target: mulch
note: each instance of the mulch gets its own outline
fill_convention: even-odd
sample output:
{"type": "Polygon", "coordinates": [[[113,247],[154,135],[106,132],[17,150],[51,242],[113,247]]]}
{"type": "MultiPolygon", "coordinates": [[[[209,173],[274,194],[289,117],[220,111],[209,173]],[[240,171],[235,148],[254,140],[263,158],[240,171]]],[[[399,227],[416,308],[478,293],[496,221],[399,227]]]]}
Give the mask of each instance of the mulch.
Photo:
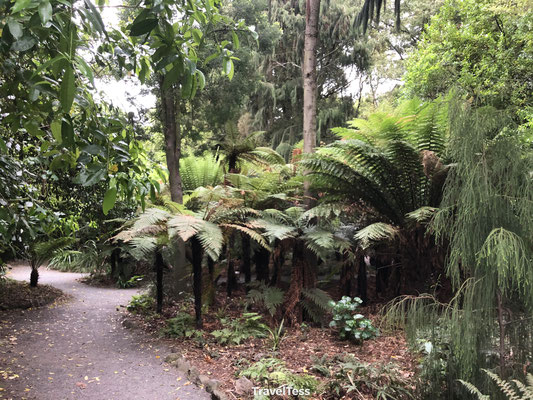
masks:
{"type": "Polygon", "coordinates": [[[66,299],[67,296],[60,290],[49,285],[39,285],[33,288],[26,282],[15,281],[11,279],[5,279],[0,282],[0,310],[25,309],[40,307],[53,303],[60,300],[66,299]]]}

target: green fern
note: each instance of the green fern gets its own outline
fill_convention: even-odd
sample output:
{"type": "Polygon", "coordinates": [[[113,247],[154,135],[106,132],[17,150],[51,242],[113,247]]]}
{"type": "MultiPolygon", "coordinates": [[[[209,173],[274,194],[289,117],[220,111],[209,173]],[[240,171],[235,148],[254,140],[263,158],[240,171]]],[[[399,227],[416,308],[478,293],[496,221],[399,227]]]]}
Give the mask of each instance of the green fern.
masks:
{"type": "MultiPolygon", "coordinates": [[[[533,400],[533,374],[529,373],[526,377],[526,384],[523,383],[517,380],[507,381],[503,380],[495,373],[486,369],[482,369],[490,378],[504,395],[507,400],[533,400]],[[516,388],[512,387],[513,382],[516,388]]],[[[479,400],[489,400],[490,396],[482,393],[477,387],[470,383],[462,380],[458,380],[466,389],[471,394],[475,396],[479,400]]]]}
{"type": "Polygon", "coordinates": [[[267,310],[271,316],[274,316],[279,306],[283,303],[284,291],[279,288],[275,287],[268,286],[262,282],[255,282],[251,285],[252,289],[247,293],[247,299],[248,303],[259,304],[263,305],[267,310]]]}
{"type": "Polygon", "coordinates": [[[320,289],[316,288],[303,288],[302,291],[302,306],[308,315],[314,322],[318,323],[322,323],[324,319],[325,315],[331,311],[331,297],[324,291],[320,289]]]}

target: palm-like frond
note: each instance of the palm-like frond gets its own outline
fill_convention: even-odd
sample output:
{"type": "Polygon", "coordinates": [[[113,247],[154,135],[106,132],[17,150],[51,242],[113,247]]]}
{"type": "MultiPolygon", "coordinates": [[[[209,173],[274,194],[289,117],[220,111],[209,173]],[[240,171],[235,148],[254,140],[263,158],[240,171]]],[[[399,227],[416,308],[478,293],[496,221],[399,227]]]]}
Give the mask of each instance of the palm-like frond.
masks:
{"type": "Polygon", "coordinates": [[[182,187],[184,191],[188,192],[201,187],[215,186],[221,183],[223,175],[221,165],[212,154],[206,154],[200,157],[191,156],[180,159],[180,173],[182,181],[182,187]]]}
{"type": "Polygon", "coordinates": [[[368,248],[374,243],[380,242],[386,240],[393,240],[399,233],[399,229],[392,225],[380,222],[376,222],[360,230],[355,234],[354,238],[360,243],[360,247],[364,249],[368,248]]]}
{"type": "Polygon", "coordinates": [[[71,237],[59,237],[61,238],[52,239],[47,241],[36,243],[31,250],[31,262],[33,266],[37,268],[45,262],[53,257],[57,251],[62,249],[73,244],[75,239],[71,237]]]}

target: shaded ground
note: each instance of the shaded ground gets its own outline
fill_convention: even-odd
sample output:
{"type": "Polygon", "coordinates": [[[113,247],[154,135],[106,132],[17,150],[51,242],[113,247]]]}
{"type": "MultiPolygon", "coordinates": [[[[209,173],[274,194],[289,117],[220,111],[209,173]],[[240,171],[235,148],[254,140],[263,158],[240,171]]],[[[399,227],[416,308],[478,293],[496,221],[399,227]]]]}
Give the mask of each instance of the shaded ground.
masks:
{"type": "Polygon", "coordinates": [[[62,297],[67,297],[69,296],[64,296],[62,291],[49,285],[40,285],[35,288],[31,288],[27,282],[24,282],[8,279],[0,283],[0,310],[25,309],[43,306],[54,302],[62,297]]]}
{"type": "MultiPolygon", "coordinates": [[[[52,285],[71,295],[72,299],[62,304],[23,311],[0,311],[0,399],[34,399],[43,400],[76,399],[119,400],[128,399],[181,399],[185,400],[208,399],[211,397],[162,361],[169,350],[162,347],[153,339],[138,332],[133,333],[120,326],[119,306],[127,304],[136,289],[96,288],[77,282],[81,274],[52,271],[42,269],[40,283],[52,285]]],[[[17,266],[7,276],[19,280],[28,280],[31,270],[26,266],[17,266]]]]}
{"type": "MultiPolygon", "coordinates": [[[[210,374],[221,383],[221,387],[231,399],[251,399],[254,395],[239,393],[236,384],[240,372],[255,362],[268,357],[275,357],[284,361],[291,372],[298,374],[312,374],[319,382],[319,392],[310,397],[314,399],[372,399],[376,398],[365,384],[358,385],[358,390],[344,397],[322,387],[331,382],[333,377],[326,378],[313,367],[320,358],[334,376],[336,359],[341,359],[347,354],[351,354],[362,363],[378,371],[383,365],[394,367],[393,377],[402,382],[401,386],[413,392],[417,367],[416,357],[409,351],[402,332],[383,333],[375,339],[366,341],[361,345],[339,339],[334,329],[303,325],[285,329],[285,334],[278,351],[272,351],[271,338],[245,340],[242,344],[225,346],[215,343],[210,332],[224,328],[216,314],[223,314],[225,318],[235,319],[242,314],[245,293],[234,293],[234,298],[229,298],[221,291],[217,297],[217,304],[210,313],[204,314],[204,331],[201,337],[165,339],[169,346],[189,360],[202,374],[210,374]]],[[[183,303],[168,304],[164,307],[162,315],[157,315],[151,312],[147,315],[139,314],[130,314],[129,319],[152,334],[156,334],[165,328],[167,320],[183,311],[183,303]]],[[[367,368],[362,380],[370,379],[377,385],[382,385],[383,390],[387,390],[392,375],[376,375],[367,368]]],[[[366,316],[374,320],[375,325],[379,324],[377,319],[378,307],[367,307],[359,310],[366,316]]],[[[193,316],[192,304],[186,311],[193,316]]],[[[349,384],[348,378],[344,375],[345,380],[339,383],[349,384]]],[[[257,387],[266,386],[255,381],[257,387]]]]}

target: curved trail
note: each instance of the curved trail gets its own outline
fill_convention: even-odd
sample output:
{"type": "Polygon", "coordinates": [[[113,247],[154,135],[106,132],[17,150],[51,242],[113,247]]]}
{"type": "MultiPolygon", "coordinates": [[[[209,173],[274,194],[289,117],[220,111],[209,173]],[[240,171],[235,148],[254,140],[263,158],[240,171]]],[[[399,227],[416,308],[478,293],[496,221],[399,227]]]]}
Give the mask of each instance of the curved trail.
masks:
{"type": "MultiPolygon", "coordinates": [[[[118,306],[127,304],[136,289],[96,288],[77,282],[81,274],[52,271],[41,268],[39,283],[53,285],[74,297],[70,300],[57,306],[23,311],[0,313],[0,390],[0,399],[25,399],[48,400],[74,399],[117,400],[164,400],[169,399],[196,400],[211,398],[207,393],[188,381],[186,377],[163,362],[168,350],[148,336],[138,331],[132,332],[123,328],[119,321],[118,306]]],[[[20,266],[12,269],[8,276],[20,280],[29,280],[30,267],[20,266]]]]}

